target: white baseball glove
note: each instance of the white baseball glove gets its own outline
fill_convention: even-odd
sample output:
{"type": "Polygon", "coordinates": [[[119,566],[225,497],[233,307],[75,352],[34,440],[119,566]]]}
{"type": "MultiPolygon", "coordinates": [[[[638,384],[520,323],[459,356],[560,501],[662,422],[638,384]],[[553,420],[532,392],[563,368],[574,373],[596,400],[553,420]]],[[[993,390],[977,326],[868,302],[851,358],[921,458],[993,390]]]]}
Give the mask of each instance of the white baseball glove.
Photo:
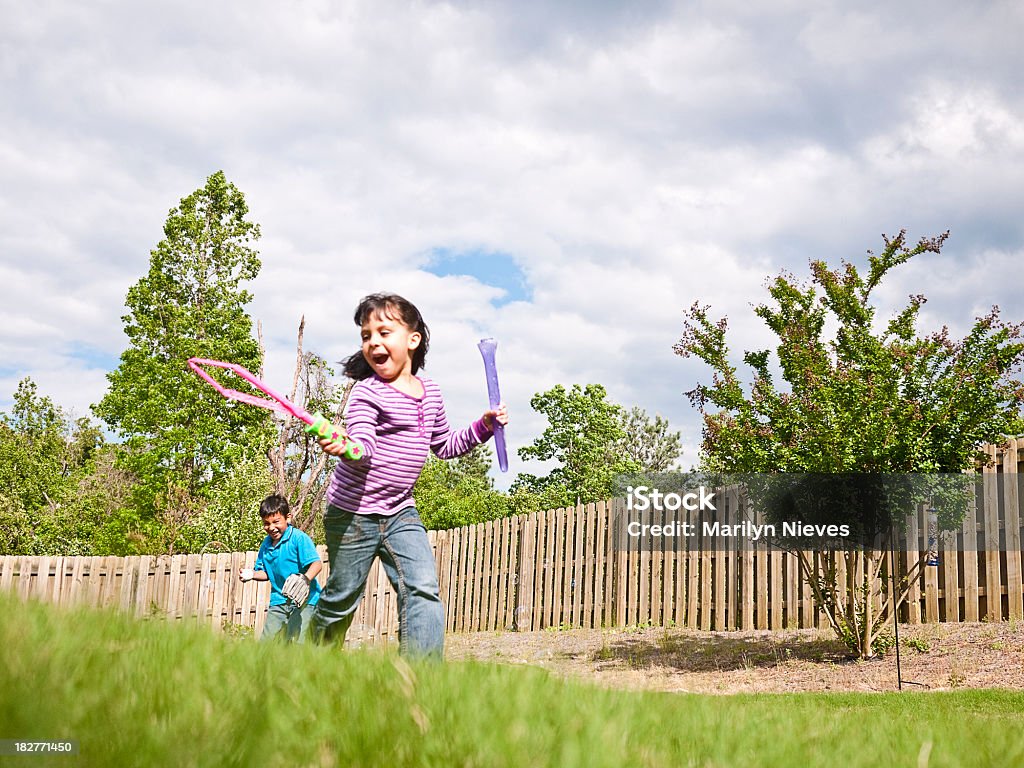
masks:
{"type": "Polygon", "coordinates": [[[303,574],[297,573],[291,575],[286,579],[282,589],[283,594],[286,598],[295,603],[297,607],[302,608],[305,604],[308,598],[310,590],[310,580],[303,574]]]}

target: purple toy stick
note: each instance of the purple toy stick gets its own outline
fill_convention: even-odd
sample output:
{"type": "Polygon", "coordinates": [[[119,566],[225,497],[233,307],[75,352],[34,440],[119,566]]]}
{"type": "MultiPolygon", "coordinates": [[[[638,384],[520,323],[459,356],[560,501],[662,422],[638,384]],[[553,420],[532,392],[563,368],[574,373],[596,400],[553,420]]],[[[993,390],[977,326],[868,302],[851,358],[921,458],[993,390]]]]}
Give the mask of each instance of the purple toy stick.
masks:
{"type": "MultiPolygon", "coordinates": [[[[490,337],[479,341],[478,348],[483,358],[485,369],[490,408],[495,409],[500,405],[501,399],[495,360],[495,353],[497,345],[496,341],[490,337]]],[[[499,465],[502,472],[507,472],[508,465],[504,426],[495,419],[493,423],[493,430],[499,465]]]]}

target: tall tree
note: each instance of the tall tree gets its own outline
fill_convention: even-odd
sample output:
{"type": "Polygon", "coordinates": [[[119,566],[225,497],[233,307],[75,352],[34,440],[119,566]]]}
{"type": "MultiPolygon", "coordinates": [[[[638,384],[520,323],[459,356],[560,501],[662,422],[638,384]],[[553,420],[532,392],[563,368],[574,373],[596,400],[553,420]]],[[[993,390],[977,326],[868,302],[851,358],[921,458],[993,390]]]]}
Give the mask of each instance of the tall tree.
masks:
{"type": "Polygon", "coordinates": [[[124,330],[130,342],[117,369],[108,375],[110,390],[93,410],[123,438],[122,463],[138,477],[142,491],[138,500],[143,508],[164,510],[176,523],[190,514],[210,485],[242,460],[264,451],[273,437],[269,412],[249,407],[230,407],[186,367],[187,358],[198,356],[238,363],[252,370],[259,370],[261,354],[246,307],[252,296],[241,286],[256,277],[261,265],[253,244],[259,237],[259,226],[247,219],[248,209],[243,194],[219,171],[208,177],[205,186],[180,201],[170,212],[164,227],[164,238],[151,253],[149,272],[127,292],[124,330]]]}
{"type": "Polygon", "coordinates": [[[530,445],[518,449],[521,459],[554,460],[559,464],[548,475],[540,477],[525,473],[518,476],[511,489],[513,493],[529,492],[562,505],[590,502],[608,498],[613,494],[616,475],[638,471],[639,466],[619,449],[625,436],[621,421],[622,407],[607,400],[605,387],[595,384],[575,385],[568,391],[561,384],[530,399],[533,409],[547,417],[548,425],[543,434],[530,445]]]}
{"type": "MultiPolygon", "coordinates": [[[[977,320],[965,338],[954,341],[946,328],[921,337],[915,330],[925,298],[917,294],[886,324],[876,324],[875,290],[892,269],[924,253],[939,253],[949,233],[908,246],[902,232],[886,241],[881,255],[870,253],[866,275],[846,261],[833,271],[822,261],[811,261],[811,284],[799,285],[791,275],[780,275],[768,289],[772,301],[755,309],[778,339],[774,360],[787,386],[778,388],[772,374],[772,349],[745,353],[744,359],[753,374],[748,393],[726,344],[727,321],[709,319],[707,307],[692,305],[676,353],[704,361],[715,373],[712,385],[700,384],[688,394],[703,416],[702,467],[724,472],[895,473],[958,473],[984,461],[978,445],[1020,430],[1024,385],[1018,377],[1024,354],[1020,325],[1001,322],[997,308],[977,320]]],[[[860,655],[869,657],[916,571],[906,574],[904,587],[896,596],[876,590],[881,558],[869,548],[858,561],[848,563],[847,573],[864,575],[859,584],[838,585],[831,557],[810,558],[801,553],[801,563],[818,603],[837,633],[860,655]],[[875,598],[885,607],[881,613],[872,612],[875,598]]],[[[956,525],[964,510],[951,505],[939,511],[942,528],[956,525]]],[[[889,524],[899,527],[910,509],[889,509],[889,524]]]]}
{"type": "Polygon", "coordinates": [[[618,452],[635,462],[644,473],[664,472],[674,467],[681,454],[681,432],[669,432],[669,422],[658,414],[652,419],[644,409],[636,406],[627,411],[623,410],[620,415],[620,424],[624,435],[618,444],[618,452]]]}

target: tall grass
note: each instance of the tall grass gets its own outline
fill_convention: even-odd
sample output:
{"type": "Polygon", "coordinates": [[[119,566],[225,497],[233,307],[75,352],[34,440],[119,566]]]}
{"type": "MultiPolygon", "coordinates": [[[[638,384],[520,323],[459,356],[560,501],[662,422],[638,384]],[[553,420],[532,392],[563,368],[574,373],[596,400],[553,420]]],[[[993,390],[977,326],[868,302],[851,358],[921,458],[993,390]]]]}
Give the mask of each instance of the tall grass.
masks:
{"type": "Polygon", "coordinates": [[[929,766],[1024,765],[1024,694],[1007,691],[968,691],[932,694],[706,696],[619,692],[560,681],[537,669],[469,664],[409,665],[390,652],[342,652],[329,648],[257,644],[251,640],[218,636],[202,628],[86,610],[61,610],[0,595],[0,738],[79,740],[78,756],[2,757],[16,765],[135,766],[818,766],[915,766],[926,756],[929,766]]]}

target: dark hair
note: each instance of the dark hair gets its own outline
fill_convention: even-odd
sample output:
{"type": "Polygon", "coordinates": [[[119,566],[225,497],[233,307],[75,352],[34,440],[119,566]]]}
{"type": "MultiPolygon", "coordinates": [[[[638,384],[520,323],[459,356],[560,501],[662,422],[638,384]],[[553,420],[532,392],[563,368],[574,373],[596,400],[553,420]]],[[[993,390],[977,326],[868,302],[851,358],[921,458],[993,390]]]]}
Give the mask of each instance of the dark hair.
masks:
{"type": "MultiPolygon", "coordinates": [[[[372,316],[384,316],[399,320],[412,331],[420,334],[421,339],[417,348],[413,351],[411,365],[413,375],[425,366],[425,359],[429,346],[429,330],[418,309],[410,302],[397,294],[377,293],[363,297],[356,309],[353,320],[359,328],[372,316]]],[[[354,380],[362,380],[370,377],[373,371],[360,350],[342,361],[344,375],[354,380]]]]}
{"type": "Polygon", "coordinates": [[[274,494],[264,499],[260,506],[259,511],[261,518],[265,519],[277,514],[281,514],[286,519],[290,513],[289,502],[285,497],[279,494],[274,494]]]}

